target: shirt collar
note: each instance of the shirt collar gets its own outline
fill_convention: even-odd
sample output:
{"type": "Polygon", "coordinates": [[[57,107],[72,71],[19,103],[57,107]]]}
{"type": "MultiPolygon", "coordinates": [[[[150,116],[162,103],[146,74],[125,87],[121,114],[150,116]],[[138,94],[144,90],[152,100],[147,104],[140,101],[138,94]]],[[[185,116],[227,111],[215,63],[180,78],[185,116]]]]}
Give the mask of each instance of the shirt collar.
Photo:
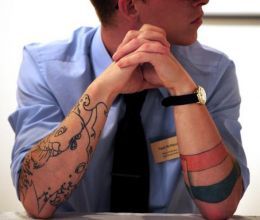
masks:
{"type": "Polygon", "coordinates": [[[96,32],[93,38],[93,40],[91,46],[91,59],[94,72],[96,77],[98,77],[113,61],[105,47],[105,46],[102,40],[101,33],[101,28],[99,27],[96,32]]]}
{"type": "MultiPolygon", "coordinates": [[[[106,49],[101,36],[101,28],[99,27],[96,32],[93,38],[93,40],[91,46],[91,59],[94,72],[96,77],[97,77],[103,72],[104,72],[107,67],[113,62],[111,57],[106,49]]],[[[161,94],[163,97],[167,97],[169,94],[169,92],[164,88],[159,88],[159,90],[161,94]]]]}

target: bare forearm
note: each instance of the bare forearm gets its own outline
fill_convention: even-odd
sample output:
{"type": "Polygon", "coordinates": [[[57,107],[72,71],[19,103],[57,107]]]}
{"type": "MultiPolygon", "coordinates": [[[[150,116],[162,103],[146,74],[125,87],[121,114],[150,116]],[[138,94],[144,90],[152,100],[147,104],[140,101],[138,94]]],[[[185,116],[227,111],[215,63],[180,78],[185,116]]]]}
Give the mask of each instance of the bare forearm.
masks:
{"type": "Polygon", "coordinates": [[[190,104],[188,105],[174,106],[174,115],[176,123],[176,127],[178,134],[178,143],[181,147],[180,148],[180,153],[185,155],[186,154],[195,154],[209,149],[213,147],[221,141],[221,137],[205,106],[197,104],[190,104]]]}
{"type": "MultiPolygon", "coordinates": [[[[188,188],[190,189],[191,195],[193,193],[191,189],[195,190],[209,190],[207,198],[197,198],[193,195],[193,198],[199,208],[204,216],[211,219],[215,218],[217,219],[230,217],[234,212],[242,195],[243,187],[239,169],[234,158],[232,156],[227,150],[217,129],[205,106],[197,104],[177,106],[174,111],[180,155],[189,155],[191,159],[201,158],[201,163],[197,165],[196,169],[187,168],[183,163],[183,168],[184,178],[188,188]],[[214,163],[211,158],[215,159],[214,163]],[[204,165],[208,163],[208,167],[204,165]],[[225,189],[221,191],[218,189],[225,189]],[[216,194],[212,193],[213,190],[216,194]]],[[[202,191],[197,191],[198,195],[202,191]]]]}
{"type": "Polygon", "coordinates": [[[57,129],[34,146],[27,154],[23,162],[19,180],[19,191],[20,199],[29,214],[38,217],[50,217],[57,207],[68,198],[77,185],[84,174],[88,166],[106,119],[111,100],[106,98],[102,93],[93,86],[87,89],[78,102],[57,129]]]}

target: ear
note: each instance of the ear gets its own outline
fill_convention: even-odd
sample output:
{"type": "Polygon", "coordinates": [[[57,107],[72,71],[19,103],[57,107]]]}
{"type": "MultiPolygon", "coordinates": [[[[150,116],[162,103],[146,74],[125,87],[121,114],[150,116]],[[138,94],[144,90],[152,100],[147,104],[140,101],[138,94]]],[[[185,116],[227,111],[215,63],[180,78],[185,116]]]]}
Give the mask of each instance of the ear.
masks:
{"type": "Polygon", "coordinates": [[[136,8],[135,1],[133,0],[118,0],[118,9],[127,20],[132,21],[133,21],[133,22],[138,20],[139,14],[138,10],[136,8]]]}

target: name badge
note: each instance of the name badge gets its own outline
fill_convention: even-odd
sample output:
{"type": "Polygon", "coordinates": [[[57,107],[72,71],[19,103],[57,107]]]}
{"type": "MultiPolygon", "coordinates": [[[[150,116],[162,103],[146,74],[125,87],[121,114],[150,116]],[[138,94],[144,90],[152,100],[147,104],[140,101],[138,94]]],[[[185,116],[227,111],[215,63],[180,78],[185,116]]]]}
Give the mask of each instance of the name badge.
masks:
{"type": "Polygon", "coordinates": [[[173,136],[175,137],[172,137],[158,141],[151,143],[151,147],[154,159],[156,163],[160,163],[180,157],[177,142],[177,136],[173,136]]]}

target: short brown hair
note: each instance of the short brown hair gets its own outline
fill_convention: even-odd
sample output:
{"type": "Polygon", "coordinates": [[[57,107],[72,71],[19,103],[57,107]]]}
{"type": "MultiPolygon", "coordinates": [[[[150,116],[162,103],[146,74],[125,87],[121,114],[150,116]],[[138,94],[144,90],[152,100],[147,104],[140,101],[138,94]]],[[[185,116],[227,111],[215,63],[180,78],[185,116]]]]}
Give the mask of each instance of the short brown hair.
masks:
{"type": "Polygon", "coordinates": [[[106,25],[111,24],[113,15],[116,9],[117,0],[91,0],[91,2],[95,8],[97,14],[99,18],[101,23],[104,25],[106,25]]]}

